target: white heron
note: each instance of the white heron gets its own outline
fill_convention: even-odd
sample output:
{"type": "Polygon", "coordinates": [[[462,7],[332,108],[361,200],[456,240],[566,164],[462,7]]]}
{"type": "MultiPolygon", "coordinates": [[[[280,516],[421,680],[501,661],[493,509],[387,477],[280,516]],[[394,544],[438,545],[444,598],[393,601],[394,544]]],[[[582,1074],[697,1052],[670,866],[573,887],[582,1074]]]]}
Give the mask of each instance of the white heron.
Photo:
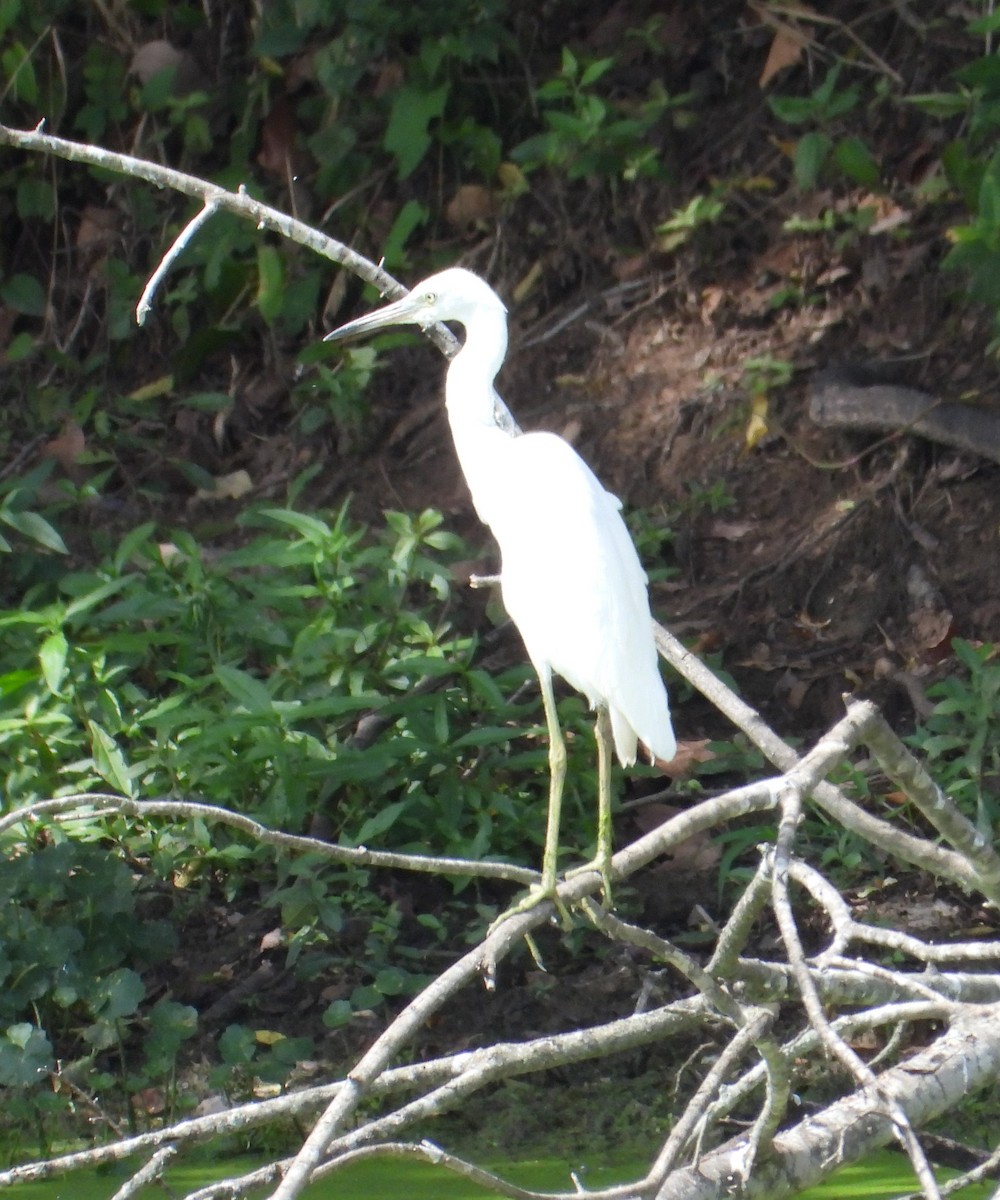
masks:
{"type": "Polygon", "coordinates": [[[670,760],[677,752],[665,687],[658,668],[645,574],[620,512],[621,501],[606,491],[587,464],[567,442],[551,432],[509,433],[496,423],[494,382],[507,348],[507,310],[487,282],[463,268],[449,268],[422,281],[405,297],[335,329],[324,340],[340,339],[406,323],[425,328],[450,320],[465,326],[465,342],[448,367],[445,386],[446,409],[456,452],[477,513],[493,533],[501,552],[500,582],[505,608],[519,631],[539,679],[549,740],[549,803],[541,885],[530,894],[528,904],[555,896],[561,802],[566,768],[566,752],[553,693],[554,672],[585,696],[596,713],[599,795],[597,854],[587,869],[597,869],[609,897],[612,848],[610,768],[611,742],[623,766],[634,764],[640,740],[653,759],[670,760]]]}

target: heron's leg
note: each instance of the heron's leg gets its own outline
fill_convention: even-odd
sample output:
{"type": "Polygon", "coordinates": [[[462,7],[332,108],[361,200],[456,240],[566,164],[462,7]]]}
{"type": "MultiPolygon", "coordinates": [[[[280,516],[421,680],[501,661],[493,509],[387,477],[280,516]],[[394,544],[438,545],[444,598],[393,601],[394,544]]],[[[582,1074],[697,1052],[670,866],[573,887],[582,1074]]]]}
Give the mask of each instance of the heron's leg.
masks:
{"type": "Polygon", "coordinates": [[[566,771],[567,756],[557,712],[550,670],[538,671],[546,721],[549,745],[549,798],[545,848],[543,854],[542,877],[539,885],[532,887],[527,896],[523,897],[498,917],[491,927],[490,932],[503,922],[520,913],[528,911],[544,900],[552,900],[560,916],[564,928],[572,928],[572,922],[564,905],[556,894],[557,866],[562,797],[566,771]]]}
{"type": "Polygon", "coordinates": [[[565,779],[567,755],[558,717],[550,672],[539,673],[539,678],[547,727],[549,747],[549,797],[545,846],[544,850],[541,889],[542,895],[555,895],[562,797],[565,779]]]}
{"type": "Polygon", "coordinates": [[[592,861],[567,872],[567,878],[596,870],[601,877],[604,902],[609,908],[612,904],[611,881],[611,863],[613,851],[611,811],[611,767],[613,743],[610,716],[607,705],[599,704],[595,724],[595,735],[598,763],[598,820],[596,854],[592,861]]]}
{"type": "Polygon", "coordinates": [[[606,705],[600,704],[597,709],[595,727],[598,761],[598,825],[595,863],[602,880],[602,888],[605,904],[611,907],[611,863],[613,851],[611,811],[611,773],[612,733],[609,711],[606,705]]]}

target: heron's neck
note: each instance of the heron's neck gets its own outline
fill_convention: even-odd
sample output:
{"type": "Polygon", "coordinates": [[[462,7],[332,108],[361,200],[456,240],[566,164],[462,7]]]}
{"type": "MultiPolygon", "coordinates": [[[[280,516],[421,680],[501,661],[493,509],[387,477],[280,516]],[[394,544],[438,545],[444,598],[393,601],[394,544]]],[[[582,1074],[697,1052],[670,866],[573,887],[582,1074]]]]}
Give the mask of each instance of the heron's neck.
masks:
{"type": "Polygon", "coordinates": [[[446,377],[445,394],[449,423],[457,456],[480,519],[492,527],[498,514],[502,513],[504,492],[509,484],[503,465],[504,461],[503,447],[510,435],[496,423],[493,381],[503,361],[507,342],[506,318],[503,312],[477,312],[466,326],[466,337],[463,347],[452,360],[446,377]]]}
{"type": "Polygon", "coordinates": [[[503,362],[507,345],[507,327],[504,313],[479,310],[467,325],[464,346],[452,360],[447,374],[445,392],[449,421],[456,443],[466,434],[483,427],[496,427],[493,382],[503,362]]]}

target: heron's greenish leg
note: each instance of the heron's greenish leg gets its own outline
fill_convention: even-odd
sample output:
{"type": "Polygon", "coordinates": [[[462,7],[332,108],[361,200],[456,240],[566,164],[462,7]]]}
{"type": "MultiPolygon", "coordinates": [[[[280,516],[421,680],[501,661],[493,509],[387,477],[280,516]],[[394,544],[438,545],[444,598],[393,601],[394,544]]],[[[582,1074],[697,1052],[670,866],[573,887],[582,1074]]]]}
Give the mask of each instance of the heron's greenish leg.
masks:
{"type": "Polygon", "coordinates": [[[564,928],[572,928],[572,921],[565,906],[559,899],[556,892],[558,855],[562,797],[565,779],[567,757],[556,706],[550,671],[538,672],[546,721],[549,746],[549,798],[545,846],[543,857],[541,882],[499,916],[491,927],[490,932],[503,922],[518,914],[528,911],[544,900],[553,900],[564,928]]]}
{"type": "Polygon", "coordinates": [[[549,798],[545,847],[544,851],[541,889],[542,895],[554,895],[556,884],[562,797],[565,779],[567,758],[565,745],[558,717],[550,672],[539,675],[549,743],[549,798]]]}
{"type": "Polygon", "coordinates": [[[598,826],[595,864],[602,879],[602,887],[605,904],[610,907],[612,903],[611,888],[611,863],[613,851],[611,811],[611,774],[612,732],[609,711],[606,705],[599,704],[595,724],[598,761],[598,826]]]}

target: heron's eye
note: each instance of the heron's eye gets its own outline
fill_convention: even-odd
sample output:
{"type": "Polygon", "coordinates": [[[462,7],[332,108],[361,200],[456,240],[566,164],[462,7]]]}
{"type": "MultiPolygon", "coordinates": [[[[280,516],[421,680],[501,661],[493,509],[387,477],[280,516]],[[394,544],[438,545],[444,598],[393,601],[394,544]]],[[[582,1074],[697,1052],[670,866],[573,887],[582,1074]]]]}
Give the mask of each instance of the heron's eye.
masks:
{"type": "Polygon", "coordinates": [[[424,302],[427,306],[431,306],[435,304],[437,300],[436,294],[432,292],[429,292],[424,295],[424,302]]]}

